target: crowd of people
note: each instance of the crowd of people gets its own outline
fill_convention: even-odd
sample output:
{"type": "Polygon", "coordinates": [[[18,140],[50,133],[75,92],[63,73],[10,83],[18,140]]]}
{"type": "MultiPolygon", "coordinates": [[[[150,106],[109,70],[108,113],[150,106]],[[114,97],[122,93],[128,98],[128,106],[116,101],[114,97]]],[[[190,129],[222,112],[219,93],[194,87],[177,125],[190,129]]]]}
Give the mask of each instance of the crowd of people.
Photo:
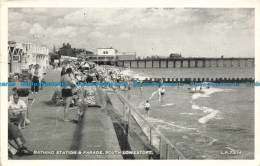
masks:
{"type": "MultiPolygon", "coordinates": [[[[113,86],[111,87],[107,86],[101,87],[105,89],[103,90],[112,91],[119,89],[125,91],[130,91],[133,86],[133,81],[135,80],[129,71],[131,69],[124,69],[119,67],[106,65],[100,66],[94,63],[85,61],[87,62],[69,62],[63,63],[61,73],[61,83],[69,82],[71,86],[67,86],[59,88],[55,88],[56,90],[52,98],[52,100],[55,104],[59,99],[63,99],[64,107],[64,116],[63,118],[64,122],[69,122],[68,115],[69,107],[76,104],[79,108],[78,114],[77,114],[75,119],[73,119],[73,122],[78,123],[79,119],[83,115],[84,111],[88,106],[92,105],[96,106],[101,107],[101,106],[95,103],[96,87],[90,86],[78,86],[78,82],[89,83],[95,82],[97,81],[103,83],[110,82],[114,82],[118,83],[123,82],[127,83],[128,86],[113,86]]],[[[165,87],[158,87],[157,93],[160,101],[165,94],[165,87]]],[[[151,110],[151,106],[148,99],[144,106],[144,108],[147,118],[151,110]]],[[[143,87],[139,85],[140,92],[142,97],[143,91],[143,87]]]]}
{"type": "MultiPolygon", "coordinates": [[[[11,94],[9,98],[8,107],[8,154],[11,159],[15,154],[22,155],[31,155],[34,153],[33,152],[29,150],[24,146],[25,140],[23,136],[22,135],[21,129],[25,128],[25,125],[29,125],[30,123],[29,119],[27,117],[27,110],[28,106],[27,106],[25,101],[20,98],[24,97],[28,97],[30,91],[27,89],[18,89],[14,87],[11,94]],[[14,144],[10,143],[13,139],[14,144]]],[[[33,93],[37,94],[40,89],[42,89],[42,85],[40,88],[39,83],[44,81],[44,71],[40,65],[39,64],[33,65],[33,64],[29,66],[29,67],[27,79],[29,79],[26,81],[34,83],[34,86],[31,86],[31,93],[33,93]]]]}
{"type": "MultiPolygon", "coordinates": [[[[109,82],[118,83],[125,82],[129,86],[103,86],[104,90],[109,91],[113,91],[117,89],[125,91],[130,91],[133,84],[133,78],[131,74],[129,74],[129,69],[124,69],[119,67],[106,65],[100,66],[94,63],[90,62],[78,62],[69,61],[63,62],[60,76],[60,83],[70,83],[66,86],[58,87],[52,87],[56,89],[55,90],[51,102],[55,103],[59,100],[63,100],[64,110],[63,122],[70,122],[79,123],[82,119],[86,110],[90,107],[101,107],[99,108],[105,107],[105,104],[101,104],[97,96],[97,86],[78,86],[78,82],[87,83],[91,83],[96,82],[105,83],[109,82]],[[68,118],[69,107],[77,105],[78,111],[73,120],[68,118]]],[[[14,139],[18,149],[19,155],[28,154],[34,154],[24,146],[24,139],[22,135],[21,130],[27,125],[31,123],[27,118],[26,114],[27,106],[25,102],[21,100],[17,88],[13,88],[12,95],[10,96],[8,106],[9,110],[9,123],[8,134],[10,139],[14,139]],[[16,125],[10,121],[11,117],[16,117],[18,120],[16,125]]],[[[43,87],[39,87],[40,82],[44,81],[44,71],[39,64],[35,65],[29,65],[29,81],[30,81],[36,84],[31,87],[31,93],[37,94],[37,92],[43,87]]],[[[151,110],[151,106],[148,99],[144,106],[145,113],[148,117],[151,110]]],[[[161,87],[158,90],[159,97],[164,97],[165,89],[161,87]]],[[[141,95],[143,94],[143,87],[139,87],[141,95]]],[[[11,144],[10,147],[11,150],[11,144]]]]}
{"type": "MultiPolygon", "coordinates": [[[[96,86],[78,86],[78,82],[85,83],[92,83],[97,81],[102,83],[109,82],[126,82],[131,86],[132,76],[123,74],[123,69],[113,66],[100,66],[90,62],[64,62],[62,66],[61,72],[61,76],[60,83],[69,83],[70,86],[56,87],[55,90],[56,90],[52,98],[53,103],[59,101],[59,99],[63,99],[64,107],[64,113],[63,122],[69,122],[68,115],[69,107],[75,105],[79,107],[78,112],[75,119],[73,119],[73,122],[78,123],[80,117],[82,117],[87,107],[92,106],[101,107],[101,105],[97,102],[95,98],[96,94],[96,86]]],[[[129,86],[120,86],[116,87],[102,87],[109,91],[112,91],[118,88],[125,90],[130,90],[129,86]]]]}
{"type": "Polygon", "coordinates": [[[30,124],[30,122],[27,118],[26,113],[27,115],[27,106],[25,102],[21,99],[20,98],[19,92],[17,88],[13,88],[13,94],[10,96],[8,106],[8,155],[11,159],[15,154],[22,155],[31,155],[34,153],[33,152],[29,150],[24,146],[25,140],[21,132],[21,129],[26,127],[24,126],[30,124]],[[15,145],[11,144],[12,139],[14,141],[15,145]],[[17,122],[17,126],[16,123],[13,123],[13,122],[17,122]],[[13,120],[17,119],[17,121],[15,121],[13,120]]]}

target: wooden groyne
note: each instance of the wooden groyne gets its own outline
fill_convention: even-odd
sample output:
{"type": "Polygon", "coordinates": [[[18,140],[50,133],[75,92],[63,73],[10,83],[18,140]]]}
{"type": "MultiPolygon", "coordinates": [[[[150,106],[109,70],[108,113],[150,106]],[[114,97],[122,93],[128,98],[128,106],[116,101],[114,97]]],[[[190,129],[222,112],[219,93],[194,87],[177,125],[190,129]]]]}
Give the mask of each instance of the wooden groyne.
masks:
{"type": "Polygon", "coordinates": [[[184,83],[197,82],[208,82],[221,83],[219,82],[226,83],[244,83],[248,82],[253,83],[255,82],[255,79],[253,78],[146,78],[146,79],[142,81],[138,79],[135,79],[134,82],[144,82],[148,83],[157,82],[176,83],[180,82],[184,83]]]}

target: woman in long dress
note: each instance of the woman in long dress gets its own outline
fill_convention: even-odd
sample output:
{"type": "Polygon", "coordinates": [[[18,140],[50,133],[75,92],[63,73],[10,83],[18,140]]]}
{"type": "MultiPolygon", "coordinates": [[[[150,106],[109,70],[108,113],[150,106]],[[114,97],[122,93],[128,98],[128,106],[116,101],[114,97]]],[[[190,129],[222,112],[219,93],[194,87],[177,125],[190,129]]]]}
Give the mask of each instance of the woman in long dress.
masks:
{"type": "MultiPolygon", "coordinates": [[[[96,87],[94,86],[82,86],[78,88],[80,90],[77,90],[82,92],[80,100],[78,106],[79,104],[78,114],[77,112],[76,119],[73,119],[74,123],[78,123],[81,118],[82,120],[85,111],[89,108],[87,107],[97,107],[101,108],[101,106],[99,102],[96,97],[97,93],[96,91],[96,87]]],[[[93,79],[93,77],[89,75],[88,75],[85,82],[88,83],[92,83],[93,79]]]]}

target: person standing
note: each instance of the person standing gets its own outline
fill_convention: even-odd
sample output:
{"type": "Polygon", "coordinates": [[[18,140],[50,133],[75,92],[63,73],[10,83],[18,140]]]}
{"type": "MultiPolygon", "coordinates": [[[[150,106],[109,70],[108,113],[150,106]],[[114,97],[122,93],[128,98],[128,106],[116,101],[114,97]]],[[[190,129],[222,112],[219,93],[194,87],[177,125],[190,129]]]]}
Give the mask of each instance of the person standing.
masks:
{"type": "Polygon", "coordinates": [[[72,75],[73,75],[72,70],[73,69],[70,68],[66,69],[66,73],[63,75],[62,75],[61,79],[61,83],[66,83],[71,85],[65,86],[62,88],[62,96],[64,100],[64,122],[66,122],[71,121],[68,118],[68,112],[71,101],[73,96],[72,89],[73,84],[72,75]]]}
{"type": "Polygon", "coordinates": [[[36,92],[35,93],[37,94],[39,89],[39,78],[40,72],[39,74],[40,70],[39,72],[39,66],[37,65],[35,65],[35,70],[33,72],[32,78],[33,86],[31,88],[32,93],[36,92]]]}
{"type": "Polygon", "coordinates": [[[158,89],[158,95],[160,101],[161,95],[162,87],[161,89],[160,85],[158,89]]]}
{"type": "Polygon", "coordinates": [[[62,77],[65,73],[66,75],[66,68],[64,67],[62,67],[61,74],[62,77]]]}
{"type": "Polygon", "coordinates": [[[34,65],[32,64],[30,65],[29,66],[29,80],[31,80],[33,76],[34,70],[34,65]]]}
{"type": "MultiPolygon", "coordinates": [[[[43,82],[43,75],[44,77],[43,73],[44,73],[42,68],[39,64],[38,69],[39,82],[43,82]]],[[[43,83],[41,83],[41,88],[40,88],[42,91],[43,87],[43,83]]]]}
{"type": "Polygon", "coordinates": [[[140,86],[141,97],[143,94],[143,88],[144,87],[140,86]]]}
{"type": "Polygon", "coordinates": [[[151,109],[150,108],[151,106],[148,99],[147,102],[145,104],[146,117],[149,117],[149,113],[151,109]]]}
{"type": "Polygon", "coordinates": [[[165,95],[165,90],[162,86],[161,91],[161,97],[163,100],[163,96],[165,95]]]}

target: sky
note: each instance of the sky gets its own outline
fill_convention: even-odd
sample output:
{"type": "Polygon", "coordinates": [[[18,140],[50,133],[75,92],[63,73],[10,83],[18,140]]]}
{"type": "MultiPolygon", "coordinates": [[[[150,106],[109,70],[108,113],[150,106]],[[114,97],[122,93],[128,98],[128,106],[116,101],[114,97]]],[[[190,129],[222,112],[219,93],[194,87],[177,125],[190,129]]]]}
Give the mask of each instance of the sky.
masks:
{"type": "Polygon", "coordinates": [[[116,49],[120,52],[136,52],[137,56],[144,57],[155,55],[167,57],[172,53],[180,53],[185,57],[220,57],[222,54],[225,57],[254,57],[254,26],[255,13],[254,9],[242,8],[227,8],[223,9],[219,8],[9,8],[8,17],[8,41],[29,42],[46,46],[52,51],[54,45],[58,48],[62,46],[62,43],[70,43],[73,48],[84,48],[95,53],[97,48],[107,48],[112,47],[116,49]]]}

